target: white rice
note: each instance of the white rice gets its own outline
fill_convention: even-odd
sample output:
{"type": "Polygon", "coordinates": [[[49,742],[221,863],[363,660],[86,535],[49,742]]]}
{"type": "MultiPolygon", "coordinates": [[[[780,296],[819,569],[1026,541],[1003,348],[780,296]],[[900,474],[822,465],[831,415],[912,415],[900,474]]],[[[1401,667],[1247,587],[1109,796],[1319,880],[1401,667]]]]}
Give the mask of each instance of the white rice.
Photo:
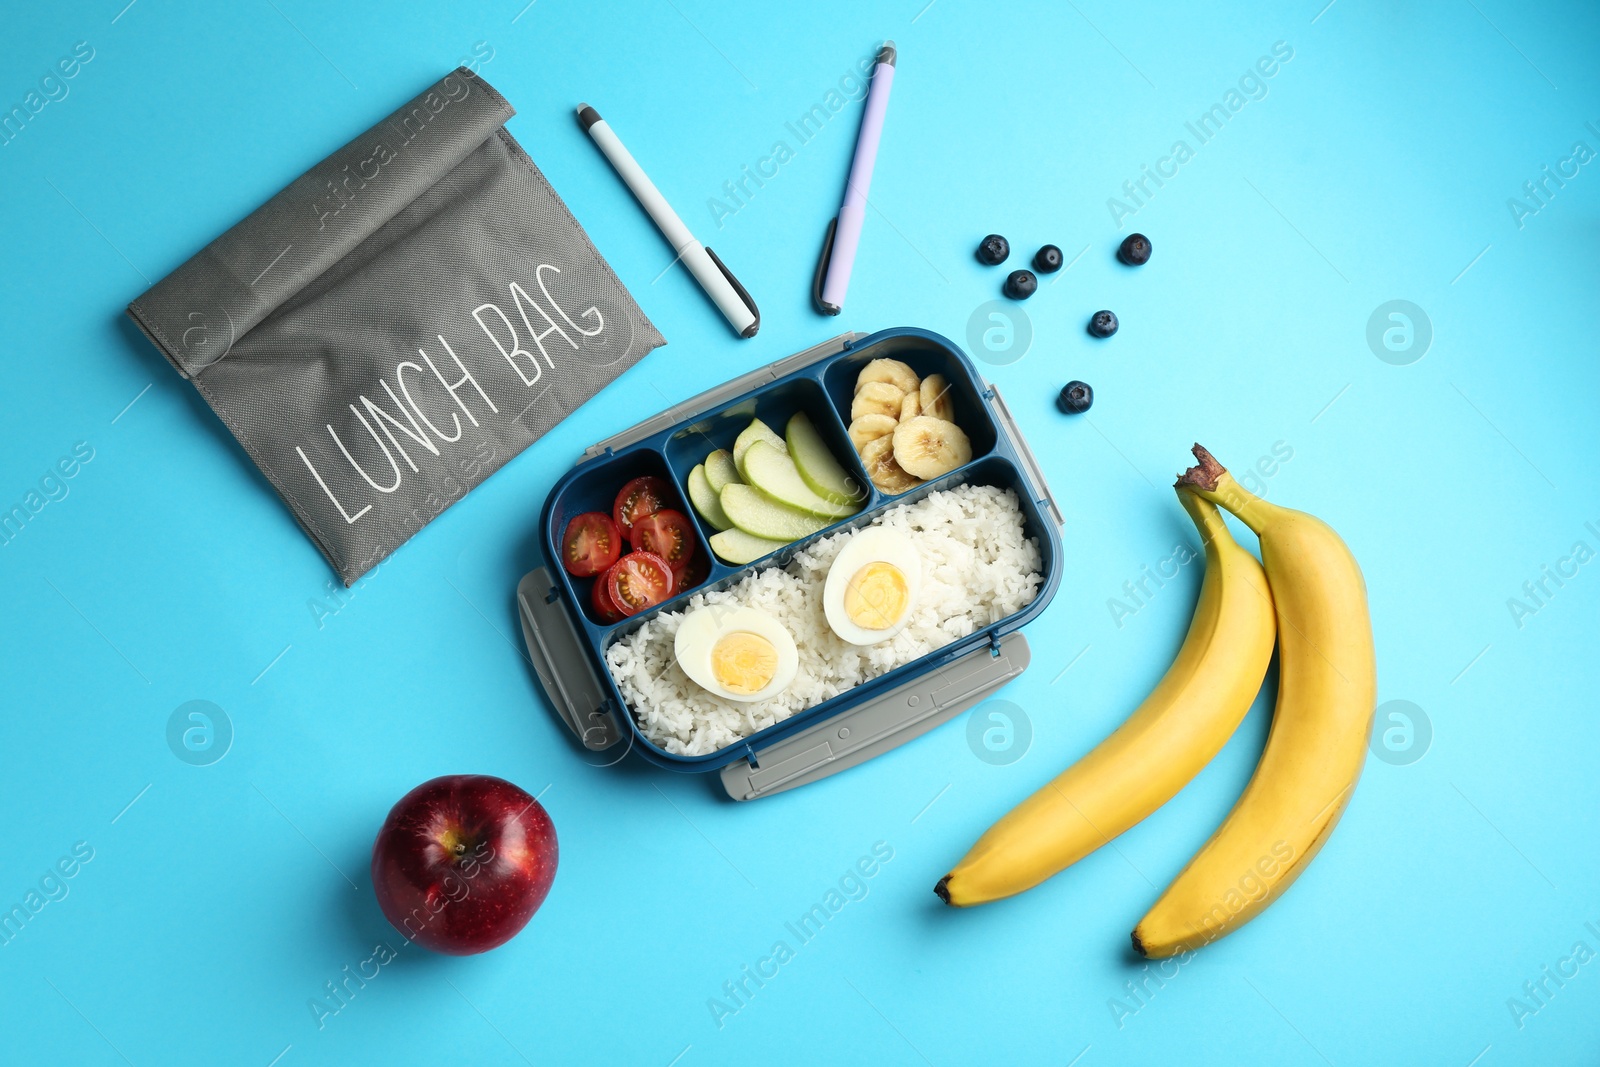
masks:
{"type": "Polygon", "coordinates": [[[909,624],[892,639],[872,646],[854,646],[835,635],[825,619],[822,592],[829,568],[851,531],[824,538],[796,555],[786,567],[768,567],[724,590],[692,596],[684,610],[658,615],[612,645],[605,654],[609,671],[647,739],[672,754],[707,755],[1013,614],[1032,602],[1042,581],[1042,561],[1036,540],[1024,537],[1024,518],[1013,490],[966,484],[886,511],[871,524],[905,531],[922,558],[922,581],[909,624]],[[719,699],[690,680],[675,661],[674,642],[677,629],[688,612],[720,604],[755,607],[770,613],[794,636],[800,661],[794,680],[779,696],[753,704],[719,699]]]}

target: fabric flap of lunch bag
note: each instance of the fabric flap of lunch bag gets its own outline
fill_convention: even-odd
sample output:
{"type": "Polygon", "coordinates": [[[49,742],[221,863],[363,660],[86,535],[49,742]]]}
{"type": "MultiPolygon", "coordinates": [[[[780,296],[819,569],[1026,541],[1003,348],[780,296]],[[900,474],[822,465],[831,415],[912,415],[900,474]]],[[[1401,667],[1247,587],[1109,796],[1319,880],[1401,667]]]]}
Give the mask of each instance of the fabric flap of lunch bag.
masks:
{"type": "Polygon", "coordinates": [[[335,264],[450,171],[516,112],[491,86],[465,67],[456,70],[315,166],[132,302],[128,313],[182,374],[190,378],[225,356],[234,342],[335,264]]]}

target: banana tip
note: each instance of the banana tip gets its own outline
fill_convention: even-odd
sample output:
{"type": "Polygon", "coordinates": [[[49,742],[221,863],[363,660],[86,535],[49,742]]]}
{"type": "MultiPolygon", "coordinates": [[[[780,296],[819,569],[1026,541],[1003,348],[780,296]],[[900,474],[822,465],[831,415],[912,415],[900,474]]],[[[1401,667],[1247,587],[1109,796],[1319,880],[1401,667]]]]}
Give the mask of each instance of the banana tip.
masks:
{"type": "Polygon", "coordinates": [[[941,878],[934,888],[934,893],[947,905],[951,904],[950,896],[947,887],[950,876],[946,875],[945,877],[941,878]]]}
{"type": "Polygon", "coordinates": [[[1135,953],[1142,957],[1148,958],[1149,955],[1140,936],[1139,930],[1135,928],[1130,935],[1132,947],[1135,953]]]}

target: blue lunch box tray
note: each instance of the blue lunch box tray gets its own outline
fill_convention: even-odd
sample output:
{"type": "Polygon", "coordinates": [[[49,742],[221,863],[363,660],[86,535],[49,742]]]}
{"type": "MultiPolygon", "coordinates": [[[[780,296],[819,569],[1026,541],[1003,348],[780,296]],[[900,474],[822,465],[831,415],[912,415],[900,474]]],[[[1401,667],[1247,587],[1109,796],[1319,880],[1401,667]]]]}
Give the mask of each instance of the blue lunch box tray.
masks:
{"type": "Polygon", "coordinates": [[[948,339],[918,328],[895,328],[868,335],[844,334],[707,391],[587,449],[575,467],[553,487],[540,517],[539,540],[545,560],[560,561],[560,539],[570,517],[588,511],[608,512],[620,487],[631,478],[652,474],[674,485],[696,530],[709,577],[647,610],[613,624],[604,624],[590,605],[591,578],[574,578],[560,566],[541,565],[523,577],[517,588],[518,613],[531,662],[558,714],[587,749],[600,753],[623,743],[657,765],[680,772],[720,771],[724,789],[737,801],[770,795],[854,766],[946,722],[1023,672],[1031,656],[1019,628],[1045,609],[1060,583],[1062,518],[1039,469],[996,388],[984,382],[966,355],[948,339]],[[1034,600],[1016,613],[708,755],[671,755],[644,737],[604,664],[607,647],[659,612],[680,610],[692,595],[731,586],[753,571],[784,565],[800,550],[817,539],[864,526],[889,509],[966,482],[1014,488],[1024,516],[1026,536],[1038,539],[1044,579],[1034,600]],[[730,566],[709,553],[710,527],[687,502],[687,474],[715,448],[731,449],[736,436],[756,416],[778,429],[804,409],[845,468],[872,491],[862,511],[748,565],[730,566]],[[856,377],[868,361],[881,356],[908,363],[922,377],[941,372],[950,384],[958,422],[972,441],[972,461],[946,475],[894,496],[872,487],[846,432],[856,377]]]}

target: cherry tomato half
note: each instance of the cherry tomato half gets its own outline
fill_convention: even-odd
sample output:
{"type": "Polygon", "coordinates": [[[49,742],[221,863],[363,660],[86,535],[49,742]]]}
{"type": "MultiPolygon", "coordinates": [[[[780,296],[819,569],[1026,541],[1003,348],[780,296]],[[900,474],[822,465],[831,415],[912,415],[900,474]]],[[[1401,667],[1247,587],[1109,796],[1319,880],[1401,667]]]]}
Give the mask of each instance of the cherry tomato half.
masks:
{"type": "Polygon", "coordinates": [[[580,577],[593,576],[607,569],[620,557],[623,546],[623,535],[611,517],[602,512],[588,512],[577,515],[569,521],[564,531],[562,547],[563,564],[570,574],[580,577]]]}
{"type": "Polygon", "coordinates": [[[670,485],[663,479],[651,476],[643,476],[631,480],[624,485],[616,497],[613,509],[613,519],[624,534],[630,534],[635,521],[659,510],[676,497],[670,485]]]}
{"type": "Polygon", "coordinates": [[[595,580],[591,590],[591,602],[596,615],[604,626],[620,621],[624,616],[611,600],[609,592],[609,568],[607,573],[602,575],[595,580]]]}
{"type": "Polygon", "coordinates": [[[611,601],[622,614],[630,616],[661,602],[671,595],[674,585],[673,571],[667,561],[652,553],[635,550],[619,559],[606,574],[607,592],[611,601]]]}
{"type": "Polygon", "coordinates": [[[650,552],[665,559],[676,575],[680,574],[693,558],[696,540],[691,521],[682,512],[669,508],[661,508],[653,513],[636,520],[629,534],[630,545],[636,551],[650,552]]]}

